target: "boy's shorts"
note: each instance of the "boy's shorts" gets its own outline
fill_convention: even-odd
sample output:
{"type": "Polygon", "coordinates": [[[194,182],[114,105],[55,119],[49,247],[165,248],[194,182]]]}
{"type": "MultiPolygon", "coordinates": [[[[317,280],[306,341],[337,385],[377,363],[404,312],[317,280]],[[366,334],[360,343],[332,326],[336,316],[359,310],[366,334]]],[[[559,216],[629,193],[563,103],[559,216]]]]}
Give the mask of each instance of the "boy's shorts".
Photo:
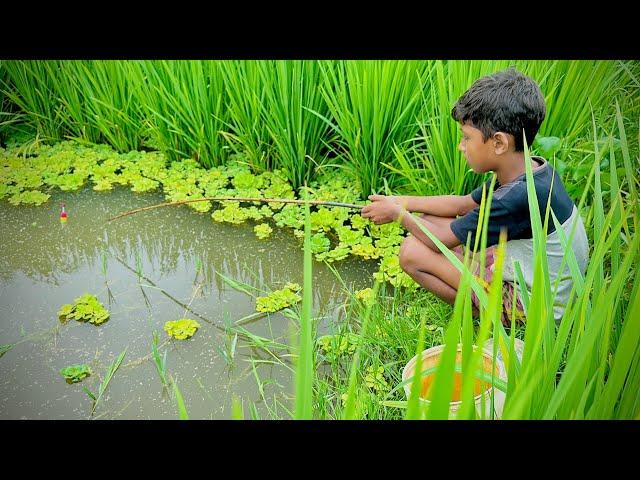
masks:
{"type": "MultiPolygon", "coordinates": [[[[501,316],[501,320],[504,326],[511,327],[512,309],[515,301],[515,324],[524,324],[526,318],[520,295],[516,293],[513,283],[504,281],[502,290],[503,298],[501,316]]],[[[476,278],[483,286],[487,294],[493,277],[494,269],[494,254],[496,246],[491,246],[486,249],[484,275],[480,276],[480,265],[479,261],[474,263],[472,272],[476,278]]],[[[480,302],[475,292],[472,289],[472,304],[480,311],[480,302]]],[[[451,250],[464,256],[464,250],[462,246],[458,246],[451,250]]]]}

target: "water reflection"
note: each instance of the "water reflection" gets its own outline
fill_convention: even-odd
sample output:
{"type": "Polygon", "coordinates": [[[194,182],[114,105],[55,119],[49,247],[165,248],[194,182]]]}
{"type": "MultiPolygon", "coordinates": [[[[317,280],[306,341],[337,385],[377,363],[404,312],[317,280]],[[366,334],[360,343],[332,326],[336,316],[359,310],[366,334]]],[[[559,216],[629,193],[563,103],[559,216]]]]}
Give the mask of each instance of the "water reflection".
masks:
{"type": "MultiPolygon", "coordinates": [[[[98,411],[102,418],[176,418],[175,405],[162,392],[154,364],[149,359],[153,331],[162,332],[163,323],[184,315],[197,319],[203,326],[191,341],[169,343],[169,371],[177,380],[192,418],[230,418],[231,394],[253,402],[264,417],[277,406],[266,407],[266,401],[287,403],[292,393],[291,367],[267,363],[274,358],[249,340],[252,334],[285,345],[296,326],[281,314],[245,323],[246,335],[239,335],[235,356],[229,363],[223,352],[230,346],[234,333],[224,329],[256,311],[254,299],[229,287],[218,273],[257,288],[279,288],[288,281],[303,284],[303,255],[300,241],[288,231],[275,230],[271,238],[261,241],[254,236],[252,222],[237,226],[216,224],[208,214],[199,214],[186,207],[168,207],[130,216],[105,225],[105,220],[119,212],[164,201],[160,194],[135,194],[121,187],[113,192],[54,192],[50,201],[39,207],[16,207],[0,201],[0,344],[17,344],[0,359],[0,418],[87,418],[91,406],[81,384],[68,386],[57,372],[70,364],[88,363],[103,375],[118,353],[127,348],[127,355],[98,411]],[[73,321],[59,327],[55,311],[84,292],[95,293],[110,311],[110,320],[100,327],[73,321]],[[60,202],[65,202],[68,219],[65,225],[59,222],[60,202]],[[29,337],[33,332],[46,332],[40,337],[29,337]]],[[[338,318],[345,295],[330,269],[314,261],[314,313],[322,319],[319,331],[338,318]]],[[[375,263],[351,259],[335,265],[346,283],[354,288],[369,287],[375,263]]],[[[94,392],[99,385],[98,374],[85,381],[94,392]]],[[[275,347],[273,354],[288,353],[275,347]]]]}
{"type": "MultiPolygon", "coordinates": [[[[162,208],[130,216],[105,224],[105,220],[119,212],[163,201],[161,194],[136,195],[123,188],[110,192],[96,192],[86,189],[80,192],[55,192],[48,204],[38,207],[15,207],[3,202],[0,206],[0,221],[2,225],[2,254],[0,258],[0,279],[9,282],[18,271],[36,281],[58,286],[64,277],[85,266],[100,274],[105,261],[109,266],[116,257],[137,270],[140,265],[144,271],[154,271],[158,277],[174,276],[181,267],[191,269],[182,273],[203,284],[203,296],[217,290],[220,296],[228,288],[217,272],[257,287],[276,288],[287,281],[302,283],[302,242],[287,231],[276,230],[269,239],[261,240],[254,235],[252,221],[238,226],[214,223],[208,214],[199,214],[184,206],[162,208]],[[65,225],[57,221],[62,200],[66,203],[69,219],[65,225]]],[[[315,300],[320,308],[338,292],[338,285],[324,266],[316,263],[314,281],[331,284],[328,292],[320,293],[320,288],[315,288],[315,300]]],[[[339,270],[356,270],[354,277],[369,275],[373,268],[373,263],[351,259],[341,263],[339,270]]],[[[370,280],[365,277],[362,284],[370,280]]]]}

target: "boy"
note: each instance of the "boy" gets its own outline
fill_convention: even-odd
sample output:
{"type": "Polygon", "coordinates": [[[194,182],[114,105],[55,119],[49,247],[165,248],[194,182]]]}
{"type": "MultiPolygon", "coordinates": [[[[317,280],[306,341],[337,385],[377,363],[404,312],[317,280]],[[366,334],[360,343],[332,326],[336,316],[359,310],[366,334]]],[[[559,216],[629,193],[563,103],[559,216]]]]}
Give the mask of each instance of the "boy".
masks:
{"type": "MultiPolygon", "coordinates": [[[[527,195],[523,131],[530,146],[545,116],[546,108],[541,90],[534,80],[511,68],[479,79],[458,99],[451,112],[452,116],[461,125],[462,137],[458,147],[475,173],[493,172],[497,175],[488,222],[487,251],[484,280],[490,283],[493,270],[493,254],[501,229],[506,229],[507,238],[503,276],[503,302],[502,323],[511,326],[512,301],[516,300],[517,320],[524,321],[526,315],[518,292],[514,292],[515,261],[519,262],[529,291],[533,282],[533,242],[527,195]]],[[[462,260],[461,244],[466,244],[468,233],[473,247],[479,215],[482,190],[481,186],[465,196],[449,195],[424,197],[370,195],[371,203],[363,208],[362,215],[377,224],[399,221],[410,233],[400,248],[399,259],[401,268],[423,287],[453,305],[462,275],[430,239],[422,232],[405,211],[423,213],[421,220],[427,228],[462,260]]],[[[568,239],[574,222],[578,222],[572,244],[581,272],[585,273],[588,254],[588,243],[583,223],[575,204],[568,195],[559,177],[543,157],[532,157],[532,169],[541,218],[544,219],[548,196],[551,188],[551,206],[568,239]]],[[[554,309],[555,322],[560,321],[572,286],[572,281],[567,265],[563,273],[559,271],[564,254],[558,233],[550,218],[547,239],[547,254],[552,287],[559,274],[563,280],[559,284],[554,309]]],[[[479,308],[478,297],[472,293],[474,312],[479,308]]],[[[474,265],[474,274],[479,276],[479,265],[474,265]]]]}

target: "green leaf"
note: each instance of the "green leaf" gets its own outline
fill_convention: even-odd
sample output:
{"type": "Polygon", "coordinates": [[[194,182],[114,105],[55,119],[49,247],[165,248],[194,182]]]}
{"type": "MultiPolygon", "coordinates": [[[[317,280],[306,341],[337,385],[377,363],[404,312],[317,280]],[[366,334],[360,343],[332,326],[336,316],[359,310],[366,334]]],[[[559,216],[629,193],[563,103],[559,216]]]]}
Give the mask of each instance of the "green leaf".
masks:
{"type": "Polygon", "coordinates": [[[175,396],[178,409],[179,417],[180,420],[188,420],[189,418],[184,402],[182,395],[174,379],[172,379],[172,384],[175,396]]]}
{"type": "Polygon", "coordinates": [[[552,157],[559,150],[561,146],[561,142],[560,138],[553,136],[549,137],[537,137],[535,143],[539,150],[542,156],[548,159],[552,157]]]}
{"type": "Polygon", "coordinates": [[[8,344],[4,345],[0,345],[0,357],[1,357],[6,353],[12,349],[15,345],[16,344],[8,344]]]}

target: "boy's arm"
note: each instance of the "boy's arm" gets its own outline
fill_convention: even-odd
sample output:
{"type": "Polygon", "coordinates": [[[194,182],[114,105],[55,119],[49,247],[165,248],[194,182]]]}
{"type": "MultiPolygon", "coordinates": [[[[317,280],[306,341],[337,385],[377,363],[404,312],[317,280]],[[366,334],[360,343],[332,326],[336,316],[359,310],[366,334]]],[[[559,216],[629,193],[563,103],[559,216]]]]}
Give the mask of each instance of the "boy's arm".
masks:
{"type": "Polygon", "coordinates": [[[367,198],[373,202],[363,208],[361,213],[364,218],[370,218],[374,223],[379,224],[388,223],[397,219],[401,207],[410,212],[424,213],[445,218],[453,218],[457,215],[464,215],[478,206],[470,194],[465,196],[448,195],[444,196],[421,197],[415,196],[395,196],[371,195],[367,198]]]}
{"type": "MultiPolygon", "coordinates": [[[[394,196],[393,198],[410,212],[415,212],[429,214],[441,217],[454,217],[457,215],[463,215],[478,206],[470,194],[464,196],[458,195],[424,196],[394,196]]],[[[382,196],[373,195],[368,198],[375,201],[375,197],[380,197],[382,196]]]]}
{"type": "Polygon", "coordinates": [[[390,197],[374,195],[368,198],[373,199],[373,203],[364,207],[362,211],[362,217],[371,219],[376,224],[382,224],[397,220],[406,229],[418,239],[434,251],[439,252],[438,248],[416,223],[416,221],[422,222],[425,227],[449,248],[459,245],[461,242],[455,235],[451,229],[450,224],[456,219],[452,217],[441,217],[437,223],[432,222],[426,219],[417,219],[412,215],[399,203],[395,197],[390,197]]]}

